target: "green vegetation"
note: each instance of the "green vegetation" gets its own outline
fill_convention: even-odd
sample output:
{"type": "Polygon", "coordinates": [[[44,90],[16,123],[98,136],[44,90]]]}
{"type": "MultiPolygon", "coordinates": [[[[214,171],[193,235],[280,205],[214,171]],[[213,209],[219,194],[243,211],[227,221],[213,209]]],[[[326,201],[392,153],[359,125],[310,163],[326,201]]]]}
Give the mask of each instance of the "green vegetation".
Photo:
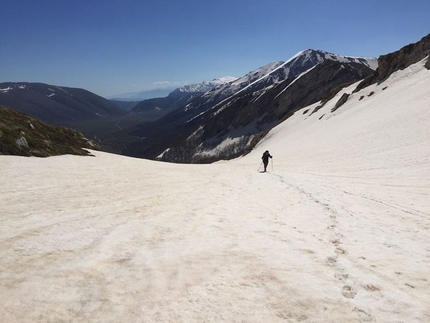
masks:
{"type": "Polygon", "coordinates": [[[71,129],[62,127],[48,125],[34,118],[22,113],[0,106],[0,155],[11,155],[45,157],[65,154],[82,155],[92,155],[84,148],[91,149],[98,149],[98,146],[84,137],[81,133],[71,129]]]}

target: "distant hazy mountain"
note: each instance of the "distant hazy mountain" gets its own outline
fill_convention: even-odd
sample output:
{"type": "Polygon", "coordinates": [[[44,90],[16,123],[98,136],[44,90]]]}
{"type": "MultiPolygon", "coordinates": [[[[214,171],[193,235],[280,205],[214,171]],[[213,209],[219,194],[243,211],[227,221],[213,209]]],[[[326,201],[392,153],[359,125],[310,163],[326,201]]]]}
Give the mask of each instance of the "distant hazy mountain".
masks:
{"type": "Polygon", "coordinates": [[[115,100],[111,99],[113,100],[108,100],[110,101],[119,107],[127,111],[129,111],[133,109],[140,101],[123,101],[115,100]]]}
{"type": "Polygon", "coordinates": [[[23,112],[49,124],[64,126],[68,126],[77,122],[96,120],[109,117],[115,117],[125,115],[127,112],[106,99],[84,89],[64,87],[39,83],[32,83],[22,82],[14,83],[8,82],[6,83],[0,83],[0,104],[14,110],[23,112]]]}
{"type": "Polygon", "coordinates": [[[203,94],[208,91],[218,86],[222,86],[236,80],[236,78],[227,76],[210,81],[206,81],[199,83],[178,88],[173,91],[167,96],[163,98],[155,98],[142,101],[133,108],[131,112],[136,113],[144,111],[155,110],[169,112],[175,110],[184,106],[190,102],[203,94]]]}
{"type": "Polygon", "coordinates": [[[170,93],[176,89],[175,87],[169,87],[167,88],[150,90],[146,90],[135,92],[130,92],[109,96],[108,95],[107,99],[117,101],[139,101],[155,98],[159,98],[166,97],[170,93]]]}
{"type": "Polygon", "coordinates": [[[236,79],[235,77],[226,76],[209,81],[202,81],[204,82],[184,86],[179,88],[171,87],[161,89],[147,90],[142,91],[138,92],[131,92],[110,96],[107,98],[111,100],[122,101],[139,101],[151,99],[156,98],[163,98],[169,96],[167,95],[181,96],[185,93],[203,93],[219,85],[223,84],[228,83],[236,79]]]}

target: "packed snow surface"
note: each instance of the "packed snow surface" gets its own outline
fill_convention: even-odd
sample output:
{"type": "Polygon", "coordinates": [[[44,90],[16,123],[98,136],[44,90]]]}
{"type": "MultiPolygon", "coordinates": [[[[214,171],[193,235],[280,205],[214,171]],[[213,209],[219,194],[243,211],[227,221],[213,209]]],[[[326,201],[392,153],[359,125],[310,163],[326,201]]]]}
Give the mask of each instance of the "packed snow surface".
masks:
{"type": "MultiPolygon", "coordinates": [[[[42,159],[0,155],[0,322],[377,322],[430,322],[430,95],[428,88],[430,73],[421,62],[393,75],[387,81],[351,95],[347,102],[332,114],[332,108],[342,93],[311,115],[317,104],[302,110],[274,129],[256,149],[244,158],[207,165],[180,165],[155,162],[96,152],[94,157],[61,156],[42,159]],[[262,154],[268,148],[273,157],[266,173],[258,172],[262,154]]],[[[343,93],[352,93],[352,85],[343,93]]]]}

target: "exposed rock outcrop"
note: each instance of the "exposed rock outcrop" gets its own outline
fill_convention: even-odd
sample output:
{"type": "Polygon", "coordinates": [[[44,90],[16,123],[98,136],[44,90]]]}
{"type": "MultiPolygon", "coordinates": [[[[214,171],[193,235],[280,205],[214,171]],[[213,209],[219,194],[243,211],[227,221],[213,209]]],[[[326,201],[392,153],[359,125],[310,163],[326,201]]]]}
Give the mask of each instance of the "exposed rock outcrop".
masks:
{"type": "MultiPolygon", "coordinates": [[[[378,59],[378,67],[374,73],[362,81],[357,87],[355,91],[356,92],[372,84],[382,81],[390,76],[393,72],[404,69],[411,65],[416,63],[422,60],[426,57],[430,55],[430,34],[421,39],[419,42],[408,45],[395,52],[380,56],[378,59]]],[[[426,67],[430,70],[430,56],[426,63],[426,67]]]]}
{"type": "Polygon", "coordinates": [[[378,68],[376,71],[379,80],[385,79],[394,72],[398,70],[402,70],[413,64],[414,64],[421,60],[430,55],[430,34],[414,44],[407,45],[398,51],[385,55],[380,56],[378,59],[378,68]]]}
{"type": "Polygon", "coordinates": [[[344,93],[332,109],[331,112],[333,112],[337,110],[339,108],[344,104],[345,104],[349,97],[349,94],[345,93],[344,93]]]}

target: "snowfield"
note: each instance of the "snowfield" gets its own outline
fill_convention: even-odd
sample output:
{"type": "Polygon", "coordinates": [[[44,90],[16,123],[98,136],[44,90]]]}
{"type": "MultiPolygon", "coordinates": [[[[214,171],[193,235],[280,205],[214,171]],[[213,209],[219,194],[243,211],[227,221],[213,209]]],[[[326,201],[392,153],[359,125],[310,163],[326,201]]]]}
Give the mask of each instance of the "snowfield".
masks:
{"type": "Polygon", "coordinates": [[[242,158],[205,165],[179,165],[136,159],[93,151],[95,157],[60,156],[43,159],[0,155],[0,322],[391,322],[430,322],[430,73],[421,62],[393,75],[386,81],[350,95],[348,101],[334,112],[330,111],[343,93],[351,93],[355,86],[347,88],[315,113],[311,114],[318,104],[303,109],[271,131],[252,153],[242,158]],[[257,170],[266,149],[274,156],[266,174],[257,170]]]}

